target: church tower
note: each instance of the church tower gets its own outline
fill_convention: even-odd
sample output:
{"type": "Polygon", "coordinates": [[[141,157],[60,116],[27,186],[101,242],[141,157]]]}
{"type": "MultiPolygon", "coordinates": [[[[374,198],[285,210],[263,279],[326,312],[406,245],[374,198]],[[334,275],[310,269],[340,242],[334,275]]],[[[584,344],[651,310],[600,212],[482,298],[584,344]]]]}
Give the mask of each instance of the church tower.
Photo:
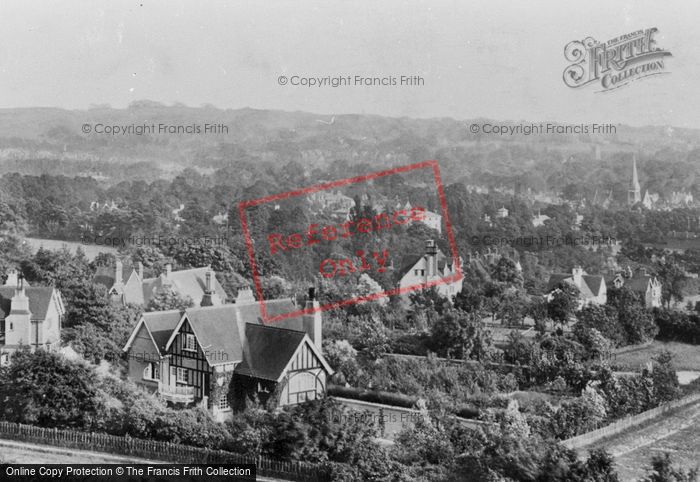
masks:
{"type": "Polygon", "coordinates": [[[641,201],[641,190],[638,177],[636,162],[636,156],[633,156],[633,167],[632,178],[628,192],[628,205],[635,205],[641,201]]]}

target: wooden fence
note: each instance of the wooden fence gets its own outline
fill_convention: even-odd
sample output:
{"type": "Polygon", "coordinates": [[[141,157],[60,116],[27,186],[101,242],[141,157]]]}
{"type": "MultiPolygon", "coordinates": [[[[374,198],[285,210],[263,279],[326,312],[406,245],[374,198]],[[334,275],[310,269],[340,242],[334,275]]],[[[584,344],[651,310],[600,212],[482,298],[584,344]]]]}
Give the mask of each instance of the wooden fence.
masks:
{"type": "Polygon", "coordinates": [[[223,464],[256,464],[257,475],[276,477],[299,482],[324,482],[330,479],[328,466],[296,461],[281,461],[260,457],[247,456],[230,452],[156,441],[98,433],[90,433],[64,429],[54,429],[0,421],[0,438],[70,448],[116,454],[176,463],[223,464]]]}
{"type": "Polygon", "coordinates": [[[599,441],[604,438],[616,435],[629,428],[639,425],[656,417],[666,412],[691,404],[700,400],[700,393],[695,393],[679,399],[659,406],[636,415],[626,417],[604,427],[574,437],[560,442],[566,447],[575,450],[585,447],[599,441]]]}

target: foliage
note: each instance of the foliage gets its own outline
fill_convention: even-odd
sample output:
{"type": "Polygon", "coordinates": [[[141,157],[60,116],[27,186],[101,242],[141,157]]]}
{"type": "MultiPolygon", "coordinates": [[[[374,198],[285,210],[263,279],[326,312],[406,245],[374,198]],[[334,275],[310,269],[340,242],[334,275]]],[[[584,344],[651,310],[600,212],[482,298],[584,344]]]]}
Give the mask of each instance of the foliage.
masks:
{"type": "Polygon", "coordinates": [[[146,311],[157,311],[178,310],[182,311],[195,305],[194,302],[189,296],[182,296],[175,291],[168,289],[163,289],[154,295],[150,300],[146,308],[146,311]]]}
{"type": "Polygon", "coordinates": [[[494,349],[490,333],[485,327],[483,321],[475,314],[452,309],[439,316],[431,329],[431,348],[438,354],[449,358],[468,359],[487,361],[492,358],[494,349]]]}
{"type": "Polygon", "coordinates": [[[11,364],[0,371],[0,405],[3,419],[14,422],[40,425],[46,427],[58,427],[89,428],[93,425],[100,403],[96,388],[97,376],[91,367],[82,362],[69,360],[59,354],[40,350],[33,353],[23,349],[13,354],[11,364]]]}
{"type": "Polygon", "coordinates": [[[662,454],[657,454],[652,457],[650,468],[647,469],[648,475],[640,482],[696,482],[698,479],[698,469],[696,468],[685,471],[681,469],[673,467],[671,457],[667,451],[662,454]]]}

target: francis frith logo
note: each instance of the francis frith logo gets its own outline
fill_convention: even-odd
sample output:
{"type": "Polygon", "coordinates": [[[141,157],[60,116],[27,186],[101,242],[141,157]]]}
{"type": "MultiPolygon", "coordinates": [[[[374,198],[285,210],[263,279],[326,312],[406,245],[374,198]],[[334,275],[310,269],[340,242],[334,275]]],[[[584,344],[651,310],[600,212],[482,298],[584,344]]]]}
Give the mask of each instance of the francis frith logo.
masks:
{"type": "Polygon", "coordinates": [[[647,28],[617,37],[606,42],[599,42],[590,36],[580,41],[576,40],[569,43],[565,46],[564,53],[566,60],[572,63],[565,68],[563,75],[563,79],[566,85],[572,88],[579,88],[599,81],[601,88],[600,92],[613,90],[643,78],[666,73],[665,57],[672,56],[670,52],[657,46],[654,36],[657,32],[658,28],[647,28]]]}

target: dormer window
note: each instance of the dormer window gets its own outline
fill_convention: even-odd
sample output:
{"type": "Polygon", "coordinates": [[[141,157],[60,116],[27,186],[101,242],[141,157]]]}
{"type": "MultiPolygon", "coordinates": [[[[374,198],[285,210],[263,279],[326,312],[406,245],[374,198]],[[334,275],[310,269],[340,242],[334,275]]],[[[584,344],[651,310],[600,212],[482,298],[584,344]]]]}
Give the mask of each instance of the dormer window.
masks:
{"type": "Polygon", "coordinates": [[[189,351],[196,351],[196,345],[195,336],[192,334],[185,334],[184,340],[184,344],[183,349],[189,351]]]}

